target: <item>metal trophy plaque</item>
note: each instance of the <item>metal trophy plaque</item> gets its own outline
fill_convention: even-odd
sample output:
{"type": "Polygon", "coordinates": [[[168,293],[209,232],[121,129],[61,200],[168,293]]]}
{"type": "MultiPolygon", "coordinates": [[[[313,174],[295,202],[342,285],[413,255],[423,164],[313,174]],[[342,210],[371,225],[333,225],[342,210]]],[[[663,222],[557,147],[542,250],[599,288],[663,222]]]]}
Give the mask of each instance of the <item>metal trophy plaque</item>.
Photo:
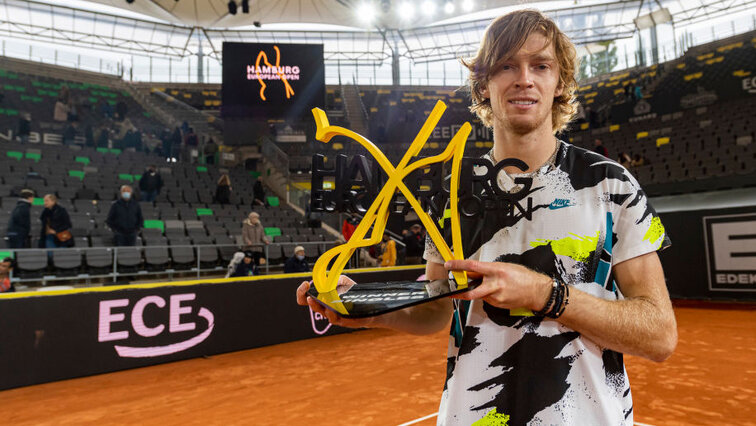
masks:
{"type": "MultiPolygon", "coordinates": [[[[318,258],[313,269],[313,285],[308,293],[320,303],[346,317],[367,317],[381,314],[466,291],[476,286],[479,282],[469,282],[465,271],[454,271],[451,278],[444,280],[377,283],[361,283],[350,285],[338,285],[339,279],[348,261],[356,249],[375,245],[381,241],[387,222],[392,200],[397,193],[401,194],[427,230],[428,236],[435,244],[444,260],[463,259],[463,255],[458,198],[461,165],[466,141],[472,129],[470,124],[465,122],[453,137],[442,153],[429,157],[417,158],[447,107],[439,100],[419,132],[397,165],[393,165],[379,148],[365,137],[346,128],[330,125],[324,111],[318,108],[312,109],[317,128],[316,139],[327,144],[334,136],[342,136],[357,142],[368,151],[374,162],[386,175],[386,180],[368,207],[364,208],[363,217],[357,226],[349,241],[327,251],[318,258]],[[451,160],[451,170],[449,194],[449,210],[443,214],[450,219],[452,248],[448,246],[436,222],[424,209],[416,196],[405,183],[405,179],[412,173],[435,164],[442,165],[451,160]]],[[[337,207],[330,209],[318,204],[315,193],[325,186],[321,174],[317,173],[321,164],[313,164],[313,173],[311,211],[340,211],[337,207]]],[[[360,160],[364,166],[363,171],[369,169],[366,159],[361,156],[360,160]]],[[[349,191],[353,185],[349,185],[341,190],[349,191]]],[[[336,196],[341,197],[337,187],[336,196]]],[[[363,176],[367,181],[373,178],[363,176]]]]}

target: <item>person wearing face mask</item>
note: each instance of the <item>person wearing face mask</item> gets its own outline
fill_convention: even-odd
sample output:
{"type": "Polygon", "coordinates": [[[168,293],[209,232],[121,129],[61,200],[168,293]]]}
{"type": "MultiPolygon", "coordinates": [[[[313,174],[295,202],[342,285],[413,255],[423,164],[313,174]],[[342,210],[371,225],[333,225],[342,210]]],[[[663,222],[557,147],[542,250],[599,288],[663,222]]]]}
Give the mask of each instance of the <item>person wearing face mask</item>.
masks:
{"type": "Polygon", "coordinates": [[[260,221],[260,215],[255,212],[251,212],[243,223],[242,233],[245,249],[252,252],[254,256],[254,261],[255,265],[261,265],[261,259],[264,259],[263,254],[264,247],[262,246],[270,243],[270,242],[264,231],[264,228],[260,221]]]}
{"type": "Polygon", "coordinates": [[[397,254],[396,249],[396,245],[395,241],[391,239],[389,233],[384,233],[382,242],[380,244],[380,253],[381,251],[380,259],[381,261],[380,266],[382,267],[395,266],[397,254]]]}
{"type": "Polygon", "coordinates": [[[114,239],[113,241],[115,246],[132,246],[136,245],[136,237],[143,225],[143,216],[138,202],[133,199],[133,192],[131,186],[125,185],[121,187],[119,199],[115,201],[111,205],[106,222],[107,226],[114,232],[114,239]]]}
{"type": "Polygon", "coordinates": [[[284,268],[284,273],[294,273],[309,272],[309,266],[305,258],[305,250],[303,246],[296,246],[294,252],[294,256],[290,257],[285,263],[284,268]]]}

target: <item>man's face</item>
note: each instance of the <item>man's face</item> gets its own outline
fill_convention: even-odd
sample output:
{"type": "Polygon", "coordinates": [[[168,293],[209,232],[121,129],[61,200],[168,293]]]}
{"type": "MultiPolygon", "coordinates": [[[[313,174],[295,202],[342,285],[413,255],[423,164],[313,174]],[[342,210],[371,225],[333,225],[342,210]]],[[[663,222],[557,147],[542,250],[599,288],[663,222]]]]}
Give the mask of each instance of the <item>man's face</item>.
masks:
{"type": "Polygon", "coordinates": [[[562,89],[559,85],[559,71],[553,44],[546,45],[546,39],[540,32],[530,35],[520,50],[504,64],[503,68],[491,77],[482,93],[490,99],[494,118],[494,127],[500,127],[519,135],[523,135],[545,126],[550,133],[552,129],[552,107],[554,98],[562,94],[562,89]]]}
{"type": "Polygon", "coordinates": [[[251,257],[247,257],[245,256],[243,261],[244,261],[245,264],[250,264],[252,262],[253,258],[251,257]]]}
{"type": "Polygon", "coordinates": [[[9,262],[0,262],[0,276],[5,276],[9,274],[11,263],[9,262]]]}

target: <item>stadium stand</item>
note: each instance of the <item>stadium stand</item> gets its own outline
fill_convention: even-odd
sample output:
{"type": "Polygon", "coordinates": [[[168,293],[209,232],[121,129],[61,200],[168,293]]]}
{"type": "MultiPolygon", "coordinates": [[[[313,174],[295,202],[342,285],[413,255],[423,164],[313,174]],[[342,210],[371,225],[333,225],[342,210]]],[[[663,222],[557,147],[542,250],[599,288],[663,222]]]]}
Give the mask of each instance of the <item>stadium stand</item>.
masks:
{"type": "MultiPolygon", "coordinates": [[[[237,165],[229,169],[181,162],[168,164],[152,149],[132,143],[118,146],[87,146],[84,137],[71,147],[54,143],[22,144],[3,136],[0,166],[5,172],[0,180],[0,227],[5,227],[19,189],[31,188],[39,195],[55,192],[71,215],[77,248],[49,257],[43,251],[18,252],[18,275],[24,278],[105,273],[114,266],[131,271],[172,271],[223,267],[241,244],[240,228],[252,202],[252,185],[258,173],[237,165]],[[158,164],[165,185],[155,203],[141,203],[146,223],[138,241],[139,249],[119,251],[115,260],[110,244],[110,231],[103,225],[110,201],[116,198],[120,185],[137,183],[146,164],[158,164]],[[234,188],[231,205],[214,204],[213,196],[216,183],[222,172],[228,172],[234,188]]],[[[622,152],[643,158],[645,163],[631,168],[650,196],[745,186],[756,184],[756,138],[751,121],[756,109],[743,82],[756,72],[756,32],[752,32],[690,49],[682,58],[662,64],[618,72],[581,82],[577,95],[584,112],[561,137],[591,149],[594,139],[601,139],[614,160],[622,152]]],[[[369,86],[356,88],[361,109],[369,120],[368,134],[394,162],[403,154],[438,99],[446,102],[447,110],[422,154],[429,155],[440,152],[459,124],[470,120],[474,128],[465,155],[477,157],[492,147],[490,132],[469,112],[469,96],[458,88],[369,86]]],[[[79,102],[81,126],[100,126],[104,119],[99,108],[124,103],[136,128],[156,130],[163,127],[125,90],[99,83],[90,84],[0,69],[0,83],[5,97],[0,113],[0,126],[14,130],[20,113],[31,111],[33,131],[61,131],[66,124],[52,120],[54,101],[64,85],[79,102]]],[[[298,242],[316,243],[307,252],[311,259],[326,250],[332,237],[320,228],[308,228],[305,218],[274,197],[269,200],[270,207],[259,211],[267,234],[275,241],[268,248],[272,265],[283,263],[298,242]]],[[[358,145],[336,138],[327,145],[315,141],[306,124],[270,121],[271,139],[305,136],[306,143],[276,143],[288,156],[289,172],[309,174],[312,155],[320,152],[328,159],[337,154],[352,155],[365,152],[358,145]]],[[[220,85],[167,85],[141,84],[139,88],[147,93],[161,92],[211,117],[219,115],[220,85]]],[[[325,105],[331,122],[349,127],[343,86],[328,86],[325,105]]],[[[31,209],[34,220],[42,207],[39,198],[31,209]]],[[[39,222],[33,220],[32,238],[39,234],[39,222]]]]}

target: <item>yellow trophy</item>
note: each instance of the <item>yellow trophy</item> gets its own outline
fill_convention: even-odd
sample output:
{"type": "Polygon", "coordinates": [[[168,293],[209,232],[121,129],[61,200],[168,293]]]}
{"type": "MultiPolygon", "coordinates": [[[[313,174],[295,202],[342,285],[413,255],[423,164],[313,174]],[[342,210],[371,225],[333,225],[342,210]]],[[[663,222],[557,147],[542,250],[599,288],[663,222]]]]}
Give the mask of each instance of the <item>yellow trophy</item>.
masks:
{"type": "Polygon", "coordinates": [[[447,107],[442,101],[438,101],[410,146],[397,165],[393,165],[379,148],[365,137],[346,128],[330,125],[324,111],[318,108],[312,109],[317,128],[316,139],[327,144],[334,136],[345,136],[362,145],[386,174],[387,180],[364,214],[349,241],[327,251],[319,257],[314,266],[313,275],[314,288],[309,288],[310,295],[327,307],[346,317],[366,317],[385,313],[468,290],[478,282],[468,282],[465,271],[455,271],[450,279],[446,280],[401,282],[397,283],[371,283],[351,285],[339,285],[339,278],[355,250],[379,243],[386,227],[391,201],[397,192],[401,193],[416,213],[427,231],[429,237],[435,244],[444,260],[464,259],[461,234],[458,197],[461,165],[466,141],[472,129],[469,123],[464,123],[441,153],[433,156],[416,159],[447,107]],[[451,169],[449,202],[452,242],[452,248],[448,247],[436,223],[403,181],[411,173],[437,163],[444,163],[452,161],[451,169]]]}

